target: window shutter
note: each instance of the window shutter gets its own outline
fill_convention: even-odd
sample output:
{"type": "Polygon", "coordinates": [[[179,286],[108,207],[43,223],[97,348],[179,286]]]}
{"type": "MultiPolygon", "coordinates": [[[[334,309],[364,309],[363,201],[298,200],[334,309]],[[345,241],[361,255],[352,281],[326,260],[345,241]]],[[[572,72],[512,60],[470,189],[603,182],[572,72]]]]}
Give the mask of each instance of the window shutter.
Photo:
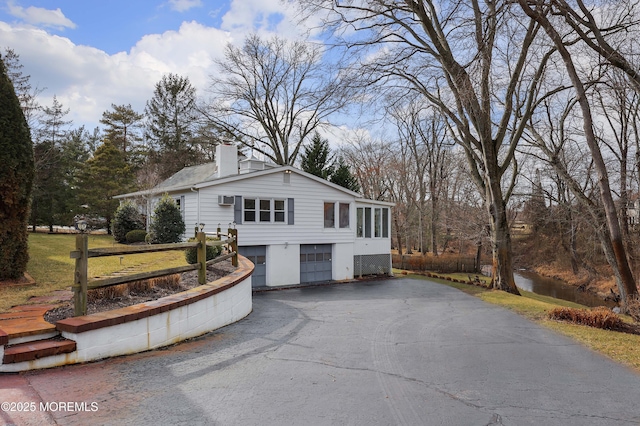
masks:
{"type": "Polygon", "coordinates": [[[288,198],[287,202],[288,216],[288,225],[294,225],[294,199],[292,198],[288,198]]]}
{"type": "Polygon", "coordinates": [[[238,224],[242,224],[242,196],[235,196],[234,205],[234,221],[238,224]]]}

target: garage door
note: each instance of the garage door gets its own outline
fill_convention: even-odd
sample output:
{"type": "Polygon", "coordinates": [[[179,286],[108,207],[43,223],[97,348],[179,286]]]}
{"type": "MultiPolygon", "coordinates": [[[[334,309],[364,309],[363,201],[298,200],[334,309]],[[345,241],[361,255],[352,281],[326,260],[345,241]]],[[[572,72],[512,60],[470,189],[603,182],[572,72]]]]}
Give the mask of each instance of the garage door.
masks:
{"type": "Polygon", "coordinates": [[[332,244],[319,244],[315,245],[312,244],[308,245],[300,245],[300,282],[303,283],[325,281],[330,281],[332,278],[332,244]]]}
{"type": "Polygon", "coordinates": [[[266,246],[242,246],[238,249],[240,254],[254,263],[255,267],[252,277],[252,287],[262,287],[266,286],[266,246]]]}

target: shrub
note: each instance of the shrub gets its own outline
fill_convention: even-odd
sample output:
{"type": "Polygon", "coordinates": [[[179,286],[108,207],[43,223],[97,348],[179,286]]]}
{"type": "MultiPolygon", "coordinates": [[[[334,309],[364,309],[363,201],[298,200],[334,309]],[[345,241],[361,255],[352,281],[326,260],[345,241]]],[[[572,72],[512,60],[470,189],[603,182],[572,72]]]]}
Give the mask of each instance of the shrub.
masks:
{"type": "Polygon", "coordinates": [[[34,165],[33,148],[29,128],[22,111],[12,83],[8,76],[4,63],[0,57],[0,165],[0,235],[0,280],[21,278],[26,269],[29,258],[28,250],[27,223],[34,176],[34,165]]]}
{"type": "MultiPolygon", "coordinates": [[[[219,256],[222,250],[222,246],[207,246],[206,251],[206,260],[208,261],[215,258],[219,256]]],[[[197,249],[195,248],[185,249],[185,258],[188,264],[193,264],[197,263],[197,249]]],[[[207,241],[219,241],[219,238],[207,237],[207,241]]],[[[187,241],[192,242],[197,241],[197,238],[191,238],[187,241]]]]}
{"type": "Polygon", "coordinates": [[[616,329],[621,327],[623,323],[620,317],[609,309],[605,307],[597,307],[589,310],[564,307],[558,307],[549,312],[549,317],[552,319],[566,321],[578,324],[604,329],[616,329]]]}
{"type": "Polygon", "coordinates": [[[145,242],[147,234],[145,230],[136,229],[131,231],[127,232],[126,237],[126,242],[129,244],[140,242],[145,242]]]}
{"type": "Polygon", "coordinates": [[[165,194],[161,199],[154,211],[154,217],[151,226],[151,242],[155,244],[162,244],[179,242],[186,229],[180,210],[172,198],[165,194]]]}
{"type": "Polygon", "coordinates": [[[141,229],[145,227],[142,217],[135,205],[131,200],[125,200],[118,208],[115,213],[112,223],[112,232],[115,240],[120,243],[124,243],[127,242],[127,234],[131,231],[141,229]]]}

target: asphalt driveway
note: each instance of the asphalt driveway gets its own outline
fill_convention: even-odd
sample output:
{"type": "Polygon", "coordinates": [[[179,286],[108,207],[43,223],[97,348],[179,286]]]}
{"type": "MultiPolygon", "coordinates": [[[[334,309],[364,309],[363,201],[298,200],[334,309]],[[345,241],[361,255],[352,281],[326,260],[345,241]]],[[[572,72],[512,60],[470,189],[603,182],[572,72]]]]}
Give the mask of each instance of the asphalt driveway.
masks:
{"type": "Polygon", "coordinates": [[[254,294],[254,311],[247,319],[191,342],[157,351],[90,364],[30,373],[12,378],[26,388],[24,398],[40,402],[83,401],[97,410],[56,410],[30,414],[59,425],[105,424],[114,425],[468,425],[640,425],[640,375],[597,354],[568,339],[540,327],[504,309],[487,304],[451,288],[426,281],[400,278],[394,279],[254,294]]]}

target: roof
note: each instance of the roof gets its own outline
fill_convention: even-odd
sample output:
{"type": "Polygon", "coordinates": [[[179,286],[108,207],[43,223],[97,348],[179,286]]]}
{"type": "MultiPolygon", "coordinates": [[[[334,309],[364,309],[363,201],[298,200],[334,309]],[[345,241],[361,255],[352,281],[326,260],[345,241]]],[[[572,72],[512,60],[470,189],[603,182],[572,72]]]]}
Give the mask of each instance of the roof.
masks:
{"type": "Polygon", "coordinates": [[[355,197],[357,201],[394,207],[395,203],[375,200],[365,199],[358,193],[291,166],[280,166],[264,170],[249,173],[232,175],[219,178],[215,178],[215,163],[208,163],[203,165],[187,167],[178,172],[152,189],[114,196],[118,199],[128,198],[145,195],[151,195],[169,192],[175,192],[187,190],[194,190],[222,184],[241,180],[258,178],[262,176],[288,171],[297,174],[355,197]]]}
{"type": "Polygon", "coordinates": [[[197,184],[215,179],[215,175],[216,167],[215,162],[211,162],[195,166],[186,167],[181,170],[151,189],[139,191],[132,193],[124,194],[115,196],[116,199],[127,198],[144,195],[149,195],[161,193],[178,191],[192,188],[197,184]]]}

